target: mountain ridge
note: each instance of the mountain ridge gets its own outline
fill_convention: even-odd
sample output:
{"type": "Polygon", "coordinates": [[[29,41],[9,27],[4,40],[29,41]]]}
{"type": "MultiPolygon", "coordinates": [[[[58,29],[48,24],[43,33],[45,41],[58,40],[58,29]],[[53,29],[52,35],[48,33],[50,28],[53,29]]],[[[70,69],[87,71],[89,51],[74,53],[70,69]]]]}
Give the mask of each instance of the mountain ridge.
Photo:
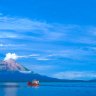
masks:
{"type": "Polygon", "coordinates": [[[31,71],[25,67],[21,65],[14,60],[12,59],[8,59],[10,60],[4,60],[0,62],[0,82],[24,82],[33,81],[31,80],[36,79],[40,81],[48,81],[46,82],[53,81],[57,81],[60,79],[53,78],[46,76],[41,75],[37,73],[35,73],[32,71],[31,71]]]}
{"type": "Polygon", "coordinates": [[[96,82],[96,80],[92,79],[94,80],[90,80],[84,81],[86,80],[73,80],[59,79],[46,76],[38,74],[39,73],[33,73],[35,72],[31,71],[25,67],[18,63],[14,60],[12,59],[8,59],[10,60],[1,60],[0,63],[0,82],[26,82],[31,81],[35,79],[36,79],[42,82],[96,82]]]}

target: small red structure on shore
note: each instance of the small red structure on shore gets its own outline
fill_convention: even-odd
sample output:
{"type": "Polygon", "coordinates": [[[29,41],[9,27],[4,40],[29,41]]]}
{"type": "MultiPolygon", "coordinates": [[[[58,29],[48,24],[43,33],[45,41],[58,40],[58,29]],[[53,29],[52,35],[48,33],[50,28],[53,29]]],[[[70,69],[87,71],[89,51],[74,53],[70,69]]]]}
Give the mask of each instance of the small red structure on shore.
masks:
{"type": "Polygon", "coordinates": [[[32,82],[28,82],[28,86],[34,86],[35,87],[39,86],[39,81],[37,80],[33,80],[32,82]]]}

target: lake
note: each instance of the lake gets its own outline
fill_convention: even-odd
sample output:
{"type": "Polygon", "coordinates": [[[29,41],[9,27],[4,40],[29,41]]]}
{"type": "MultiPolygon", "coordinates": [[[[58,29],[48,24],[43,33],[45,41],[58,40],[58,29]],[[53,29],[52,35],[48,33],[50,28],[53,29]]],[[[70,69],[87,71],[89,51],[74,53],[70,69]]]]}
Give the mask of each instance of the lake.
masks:
{"type": "Polygon", "coordinates": [[[39,87],[28,87],[26,83],[0,83],[0,96],[96,96],[96,83],[94,83],[90,82],[92,83],[85,82],[87,83],[81,82],[82,83],[78,82],[79,83],[75,82],[74,83],[72,82],[68,82],[62,83],[58,82],[60,83],[55,82],[47,83],[49,82],[43,83],[45,82],[41,83],[39,87]]]}

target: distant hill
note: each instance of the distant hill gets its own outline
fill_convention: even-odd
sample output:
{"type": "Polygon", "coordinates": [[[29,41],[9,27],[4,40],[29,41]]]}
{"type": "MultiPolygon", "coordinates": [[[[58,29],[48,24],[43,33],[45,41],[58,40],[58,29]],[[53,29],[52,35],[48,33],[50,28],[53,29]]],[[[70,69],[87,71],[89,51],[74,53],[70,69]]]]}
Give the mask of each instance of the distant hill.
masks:
{"type": "Polygon", "coordinates": [[[9,71],[5,72],[7,71],[4,71],[0,72],[0,81],[5,82],[24,82],[31,81],[35,79],[36,79],[42,82],[54,82],[52,81],[57,82],[59,81],[59,79],[49,77],[40,75],[41,74],[32,73],[34,72],[30,73],[22,73],[17,71],[11,72],[13,71],[9,71]]]}
{"type": "Polygon", "coordinates": [[[96,79],[87,81],[81,80],[67,80],[63,79],[65,80],[61,79],[53,78],[46,76],[41,75],[33,72],[34,71],[31,71],[25,67],[18,63],[14,60],[12,59],[8,59],[10,60],[0,61],[0,82],[26,82],[31,81],[35,79],[39,80],[41,82],[96,82],[96,79]]]}
{"type": "Polygon", "coordinates": [[[45,81],[49,82],[50,81],[55,81],[53,82],[57,81],[56,82],[60,80],[58,79],[49,77],[40,75],[40,74],[35,73],[31,71],[25,67],[19,64],[14,60],[12,59],[11,59],[4,61],[0,61],[0,81],[3,82],[23,82],[32,81],[34,79],[38,79],[40,81],[45,81]]]}

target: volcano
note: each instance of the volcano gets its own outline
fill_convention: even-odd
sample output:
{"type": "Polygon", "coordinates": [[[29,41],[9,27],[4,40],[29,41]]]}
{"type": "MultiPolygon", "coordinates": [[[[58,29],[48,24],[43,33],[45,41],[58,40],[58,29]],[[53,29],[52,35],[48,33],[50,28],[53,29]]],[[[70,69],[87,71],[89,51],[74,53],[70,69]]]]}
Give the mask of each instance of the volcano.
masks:
{"type": "Polygon", "coordinates": [[[43,82],[48,81],[48,82],[51,81],[61,81],[58,79],[49,77],[41,75],[37,73],[35,73],[32,71],[31,71],[22,65],[18,63],[14,60],[12,59],[7,59],[9,60],[0,61],[0,82],[26,82],[31,81],[35,79],[39,80],[40,81],[45,81],[43,82]]]}
{"type": "Polygon", "coordinates": [[[30,70],[20,64],[18,64],[15,60],[11,59],[9,59],[7,60],[1,61],[0,64],[0,71],[22,71],[20,72],[27,71],[25,72],[29,71],[30,71],[30,70]]]}

